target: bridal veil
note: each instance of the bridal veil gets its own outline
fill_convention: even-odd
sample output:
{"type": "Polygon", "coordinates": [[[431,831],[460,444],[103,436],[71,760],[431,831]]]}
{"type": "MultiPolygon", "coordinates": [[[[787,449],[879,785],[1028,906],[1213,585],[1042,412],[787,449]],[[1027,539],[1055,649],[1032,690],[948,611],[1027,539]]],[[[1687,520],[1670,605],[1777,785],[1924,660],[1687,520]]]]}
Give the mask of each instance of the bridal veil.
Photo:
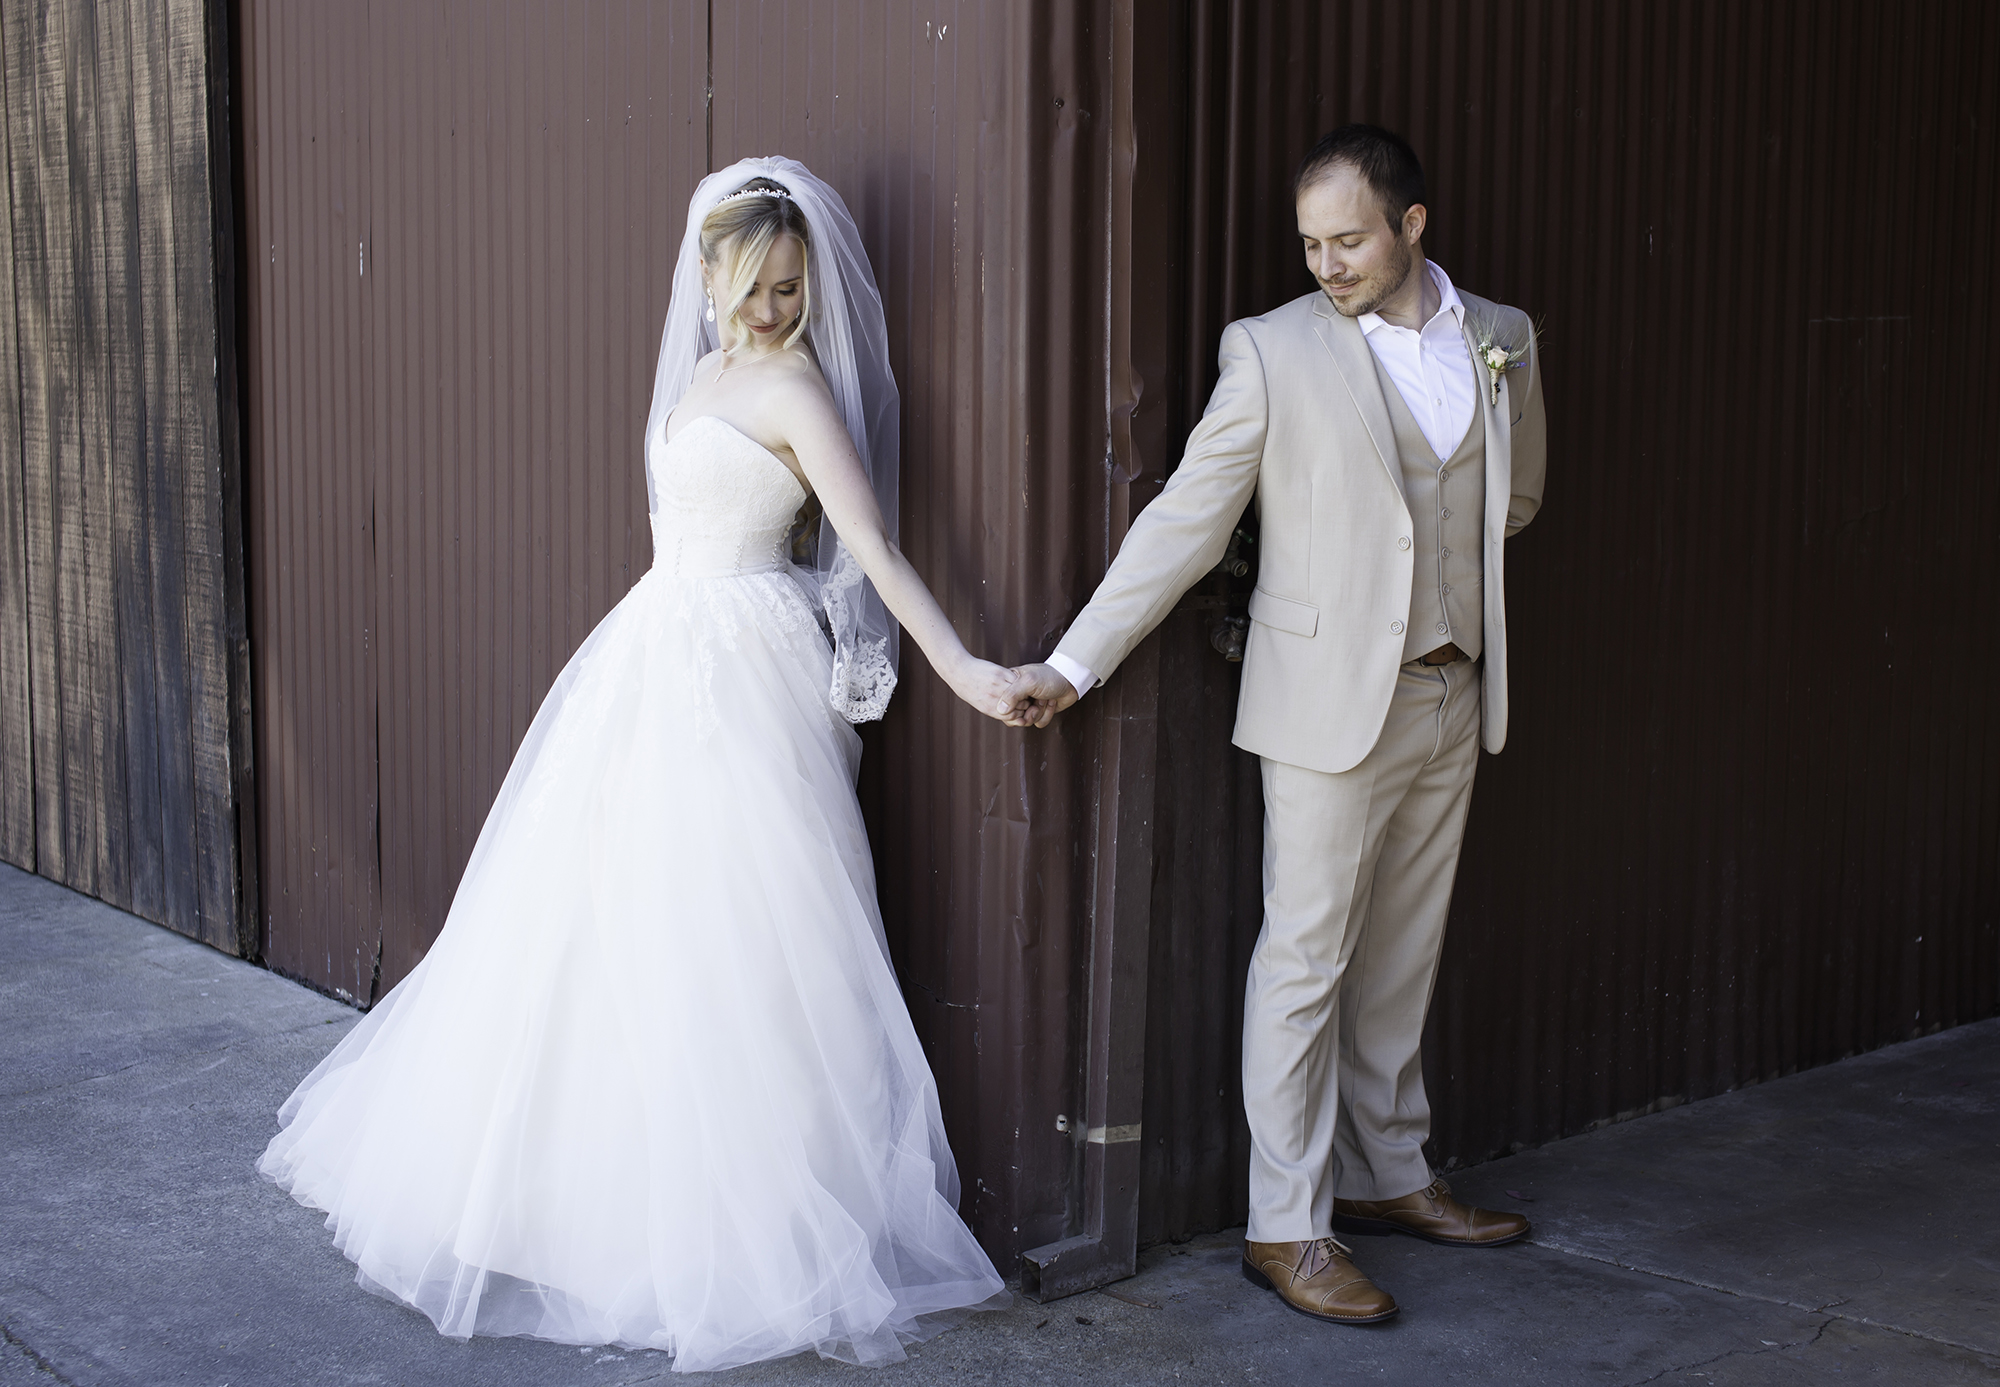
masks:
{"type": "MultiPolygon", "coordinates": [[[[654,392],[644,438],[649,510],[658,508],[653,463],[666,442],[666,420],[687,390],[696,363],[720,346],[716,324],[706,321],[699,246],[702,221],[723,198],[757,177],[777,182],[804,213],[813,235],[807,263],[812,309],[806,335],[870,479],[890,539],[898,533],[899,397],[889,358],[886,324],[881,297],[855,223],[839,193],[794,159],[768,156],[744,159],[702,180],[691,200],[660,349],[654,392]]],[[[896,683],[899,628],[830,521],[821,518],[812,545],[812,561],[799,571],[833,639],[835,654],[829,700],[842,718],[855,723],[882,718],[896,683]]]]}

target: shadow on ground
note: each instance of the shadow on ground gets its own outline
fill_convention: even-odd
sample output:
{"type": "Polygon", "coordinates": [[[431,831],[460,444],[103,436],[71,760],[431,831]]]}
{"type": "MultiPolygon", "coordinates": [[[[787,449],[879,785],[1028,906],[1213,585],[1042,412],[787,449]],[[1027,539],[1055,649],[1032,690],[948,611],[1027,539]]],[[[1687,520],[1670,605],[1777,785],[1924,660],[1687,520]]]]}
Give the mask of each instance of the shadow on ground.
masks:
{"type": "MultiPolygon", "coordinates": [[[[981,1316],[882,1371],[798,1358],[726,1374],[727,1383],[1038,1384],[1333,1382],[1400,1384],[1993,1384],[2000,1375],[2000,1020],[1991,1020],[1525,1153],[1456,1176],[1461,1195],[1532,1214],[1534,1240],[1511,1248],[1466,1252],[1397,1239],[1359,1240],[1356,1259],[1402,1303],[1399,1319],[1369,1328],[1328,1327],[1291,1314],[1237,1276],[1239,1232],[1148,1251],[1137,1276],[1106,1291],[981,1316]]],[[[253,1174],[279,1102],[357,1017],[346,1007],[36,878],[0,869],[0,1387],[391,1385],[395,1387],[609,1387],[668,1379],[665,1355],[512,1341],[447,1342],[417,1315],[361,1292],[318,1220],[253,1174]]]]}

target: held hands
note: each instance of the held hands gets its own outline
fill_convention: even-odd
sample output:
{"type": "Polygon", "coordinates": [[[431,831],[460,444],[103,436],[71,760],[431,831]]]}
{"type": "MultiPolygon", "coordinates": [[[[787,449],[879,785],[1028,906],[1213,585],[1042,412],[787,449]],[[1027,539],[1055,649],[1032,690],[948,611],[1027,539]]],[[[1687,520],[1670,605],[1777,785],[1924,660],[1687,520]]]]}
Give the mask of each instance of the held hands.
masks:
{"type": "Polygon", "coordinates": [[[1011,671],[1012,690],[1016,703],[1011,716],[1001,719],[1012,726],[1046,728],[1057,714],[1076,702],[1079,693],[1066,678],[1045,662],[1020,666],[1011,671]]]}
{"type": "Polygon", "coordinates": [[[955,669],[945,673],[945,679],[955,694],[977,711],[1010,725],[1023,725],[1018,718],[1023,701],[1016,688],[1016,672],[990,662],[967,655],[955,669]]]}
{"type": "Polygon", "coordinates": [[[1045,728],[1056,714],[1076,701],[1078,694],[1068,681],[1046,664],[1031,664],[1011,670],[984,660],[969,657],[946,678],[953,691],[973,708],[1010,726],[1045,728]]]}

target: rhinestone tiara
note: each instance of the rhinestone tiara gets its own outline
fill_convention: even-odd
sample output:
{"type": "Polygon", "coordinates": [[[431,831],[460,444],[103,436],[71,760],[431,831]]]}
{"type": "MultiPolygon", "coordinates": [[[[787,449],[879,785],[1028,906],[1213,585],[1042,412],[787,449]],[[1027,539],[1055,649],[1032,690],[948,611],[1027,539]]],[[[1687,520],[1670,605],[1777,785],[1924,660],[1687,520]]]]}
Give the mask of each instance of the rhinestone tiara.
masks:
{"type": "Polygon", "coordinates": [[[717,200],[717,206],[732,200],[747,197],[765,197],[789,199],[789,193],[781,189],[746,187],[727,194],[717,200]]]}

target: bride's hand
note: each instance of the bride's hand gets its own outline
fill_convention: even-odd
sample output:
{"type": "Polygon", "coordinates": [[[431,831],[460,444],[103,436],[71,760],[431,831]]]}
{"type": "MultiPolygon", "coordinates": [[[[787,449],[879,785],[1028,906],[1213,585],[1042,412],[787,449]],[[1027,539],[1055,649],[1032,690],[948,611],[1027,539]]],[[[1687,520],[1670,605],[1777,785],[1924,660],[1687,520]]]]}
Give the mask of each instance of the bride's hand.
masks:
{"type": "Polygon", "coordinates": [[[1012,725],[1021,725],[1016,721],[1028,700],[1017,690],[1014,672],[1005,667],[968,655],[959,666],[944,676],[955,694],[979,712],[1012,725]]]}
{"type": "Polygon", "coordinates": [[[1076,702],[1080,694],[1066,678],[1047,663],[1034,663],[1018,667],[1011,671],[1013,682],[1012,690],[1016,703],[1014,715],[1008,719],[1009,725],[1042,728],[1047,727],[1056,715],[1076,702]]]}

